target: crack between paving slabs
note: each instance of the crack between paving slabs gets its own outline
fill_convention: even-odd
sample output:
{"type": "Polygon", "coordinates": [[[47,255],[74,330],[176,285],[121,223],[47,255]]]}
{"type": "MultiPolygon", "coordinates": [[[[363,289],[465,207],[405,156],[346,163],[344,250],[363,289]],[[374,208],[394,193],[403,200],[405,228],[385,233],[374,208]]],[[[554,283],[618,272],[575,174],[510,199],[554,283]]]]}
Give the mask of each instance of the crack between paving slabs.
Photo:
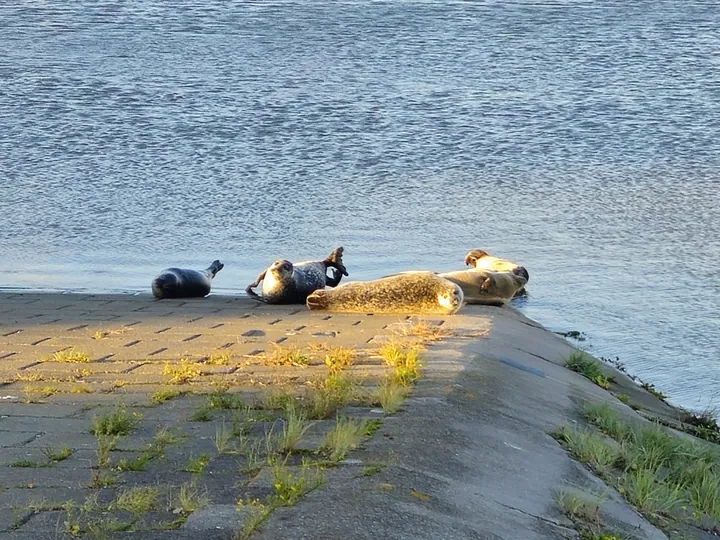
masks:
{"type": "Polygon", "coordinates": [[[529,516],[570,532],[578,532],[573,528],[568,527],[552,519],[530,513],[495,500],[492,501],[499,505],[509,509],[523,514],[529,516]]]}

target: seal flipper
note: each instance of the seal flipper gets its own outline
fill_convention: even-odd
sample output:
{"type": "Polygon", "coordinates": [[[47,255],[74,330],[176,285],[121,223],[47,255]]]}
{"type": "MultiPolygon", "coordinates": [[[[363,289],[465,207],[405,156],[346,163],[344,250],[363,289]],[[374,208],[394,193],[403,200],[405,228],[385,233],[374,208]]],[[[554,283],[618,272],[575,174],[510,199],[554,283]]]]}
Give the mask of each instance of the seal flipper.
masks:
{"type": "Polygon", "coordinates": [[[335,287],[339,284],[342,278],[342,273],[334,267],[328,267],[333,275],[333,277],[326,276],[326,286],[335,287]]]}
{"type": "Polygon", "coordinates": [[[344,247],[338,247],[332,251],[330,255],[323,261],[327,267],[333,267],[340,271],[342,275],[347,276],[349,275],[344,265],[342,260],[342,256],[344,251],[344,247]]]}
{"type": "Polygon", "coordinates": [[[252,298],[260,301],[264,301],[264,299],[254,291],[252,289],[258,286],[265,277],[267,270],[263,270],[259,275],[253,283],[246,287],[245,292],[252,298]]]}
{"type": "Polygon", "coordinates": [[[218,272],[224,268],[224,264],[219,261],[220,260],[216,260],[211,263],[211,264],[206,270],[206,271],[209,275],[210,279],[214,278],[218,272]]]}
{"type": "Polygon", "coordinates": [[[319,289],[307,296],[306,303],[307,307],[311,310],[324,310],[328,309],[329,305],[329,299],[326,291],[322,289],[319,289]]]}

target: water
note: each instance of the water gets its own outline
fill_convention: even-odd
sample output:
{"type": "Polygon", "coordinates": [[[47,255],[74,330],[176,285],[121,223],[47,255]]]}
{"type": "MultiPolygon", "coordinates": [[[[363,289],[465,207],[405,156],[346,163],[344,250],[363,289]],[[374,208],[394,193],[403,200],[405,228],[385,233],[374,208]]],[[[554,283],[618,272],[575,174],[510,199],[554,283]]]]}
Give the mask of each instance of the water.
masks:
{"type": "Polygon", "coordinates": [[[214,283],[217,292],[240,293],[270,261],[281,256],[295,260],[324,257],[335,246],[344,245],[351,279],[365,279],[408,268],[459,269],[469,248],[480,248],[524,263],[530,271],[529,297],[515,305],[553,330],[584,330],[592,353],[620,357],[632,372],[653,382],[677,404],[694,408],[720,405],[720,263],[720,33],[718,2],[553,0],[541,2],[311,0],[294,2],[3,0],[0,13],[0,286],[10,288],[148,292],[151,278],[166,266],[205,267],[216,257],[227,264],[214,283]]]}

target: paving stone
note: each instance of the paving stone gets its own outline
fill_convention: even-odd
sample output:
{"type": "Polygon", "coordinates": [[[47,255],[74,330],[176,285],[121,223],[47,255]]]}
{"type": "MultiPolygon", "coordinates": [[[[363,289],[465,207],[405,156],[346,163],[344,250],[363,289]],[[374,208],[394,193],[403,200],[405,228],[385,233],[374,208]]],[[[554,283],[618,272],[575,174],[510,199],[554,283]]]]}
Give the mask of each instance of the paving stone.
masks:
{"type": "Polygon", "coordinates": [[[84,433],[88,432],[88,424],[84,420],[64,418],[31,417],[23,416],[7,416],[0,419],[0,429],[6,431],[16,431],[54,433],[58,432],[67,434],[84,433]]]}
{"type": "Polygon", "coordinates": [[[249,516],[249,510],[243,509],[240,512],[235,504],[211,504],[204,508],[198,510],[191,514],[188,519],[183,528],[187,530],[197,531],[216,530],[236,530],[241,529],[245,521],[249,516]]]}
{"type": "Polygon", "coordinates": [[[97,496],[98,505],[106,505],[116,498],[116,490],[112,488],[95,489],[60,487],[55,488],[37,487],[33,489],[21,488],[11,488],[0,493],[0,507],[23,507],[43,505],[47,507],[60,506],[69,501],[73,501],[77,505],[83,504],[90,496],[97,496]]]}
{"type": "MultiPolygon", "coordinates": [[[[20,446],[25,444],[34,442],[40,435],[40,433],[25,432],[3,431],[0,430],[0,447],[9,447],[20,446]]],[[[64,439],[68,439],[65,436],[64,439]]]]}
{"type": "Polygon", "coordinates": [[[64,406],[58,405],[51,407],[40,404],[14,403],[4,403],[0,402],[0,417],[11,416],[21,416],[35,418],[41,417],[50,418],[64,418],[72,416],[82,411],[82,407],[78,406],[64,406]]]}
{"type": "Polygon", "coordinates": [[[22,524],[28,520],[31,514],[30,510],[23,508],[0,508],[0,532],[3,532],[11,530],[18,529],[22,524]]]}
{"type": "Polygon", "coordinates": [[[82,469],[73,470],[69,469],[37,468],[23,468],[10,467],[2,469],[2,481],[5,486],[14,487],[58,487],[79,488],[88,485],[91,478],[90,471],[82,469]]]}

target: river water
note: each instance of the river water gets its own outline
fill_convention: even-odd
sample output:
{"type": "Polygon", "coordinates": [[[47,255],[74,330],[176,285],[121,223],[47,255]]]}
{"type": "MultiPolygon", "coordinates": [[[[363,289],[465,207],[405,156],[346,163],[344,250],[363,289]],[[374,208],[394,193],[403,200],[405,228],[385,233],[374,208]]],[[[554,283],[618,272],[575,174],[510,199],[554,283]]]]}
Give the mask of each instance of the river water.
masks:
{"type": "Polygon", "coordinates": [[[342,244],[351,279],[367,279],[403,269],[459,269],[469,248],[479,248],[524,263],[530,272],[529,296],[515,306],[553,330],[581,330],[589,339],[582,344],[595,354],[620,358],[631,372],[656,384],[674,403],[697,409],[720,405],[720,12],[716,0],[498,1],[328,1],[4,0],[0,5],[0,287],[78,291],[146,291],[154,274],[166,266],[204,267],[217,257],[227,265],[214,282],[216,292],[240,293],[271,260],[320,258],[342,244]]]}

